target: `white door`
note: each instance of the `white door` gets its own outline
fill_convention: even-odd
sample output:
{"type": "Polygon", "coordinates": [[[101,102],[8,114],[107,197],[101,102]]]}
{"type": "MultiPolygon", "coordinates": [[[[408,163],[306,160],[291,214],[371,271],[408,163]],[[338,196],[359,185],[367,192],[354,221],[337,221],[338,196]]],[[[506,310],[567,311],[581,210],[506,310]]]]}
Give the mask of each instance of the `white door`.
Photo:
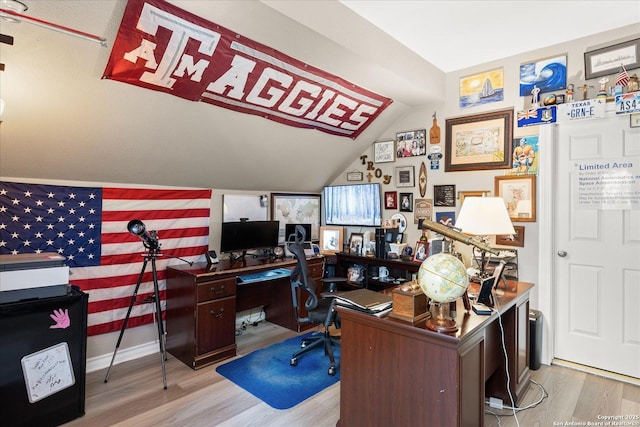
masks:
{"type": "Polygon", "coordinates": [[[556,143],[556,191],[554,199],[555,261],[554,294],[555,332],[555,357],[561,359],[633,377],[640,377],[640,128],[630,128],[629,115],[592,120],[585,120],[558,124],[556,143]]]}

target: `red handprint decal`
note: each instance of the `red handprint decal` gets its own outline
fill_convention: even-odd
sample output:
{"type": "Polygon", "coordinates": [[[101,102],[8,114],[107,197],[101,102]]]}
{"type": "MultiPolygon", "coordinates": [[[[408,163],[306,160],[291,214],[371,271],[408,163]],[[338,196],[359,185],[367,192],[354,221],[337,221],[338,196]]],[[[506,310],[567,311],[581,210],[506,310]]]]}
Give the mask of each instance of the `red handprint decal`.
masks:
{"type": "Polygon", "coordinates": [[[64,309],[64,312],[61,308],[60,310],[54,310],[54,313],[49,316],[57,323],[50,326],[50,329],[67,329],[70,325],[70,320],[68,312],[68,309],[64,309]]]}

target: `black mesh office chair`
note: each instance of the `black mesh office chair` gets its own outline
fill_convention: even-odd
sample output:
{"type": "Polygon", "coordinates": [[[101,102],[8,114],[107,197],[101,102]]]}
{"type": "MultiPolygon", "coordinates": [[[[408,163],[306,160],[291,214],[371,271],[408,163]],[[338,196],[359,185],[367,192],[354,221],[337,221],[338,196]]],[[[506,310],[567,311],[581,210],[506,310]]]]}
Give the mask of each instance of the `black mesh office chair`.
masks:
{"type": "Polygon", "coordinates": [[[317,286],[309,272],[303,245],[306,235],[304,228],[298,224],[295,230],[295,234],[289,238],[289,250],[297,260],[297,264],[291,275],[291,285],[293,305],[298,323],[323,323],[324,331],[313,335],[302,342],[300,350],[293,354],[290,362],[290,366],[297,366],[299,357],[315,348],[323,347],[325,354],[329,357],[330,365],[328,371],[328,375],[335,375],[337,371],[333,350],[334,345],[339,346],[339,341],[330,335],[329,328],[333,323],[338,328],[337,315],[333,307],[335,299],[330,292],[323,292],[320,299],[317,294],[317,286]],[[306,293],[307,298],[304,304],[307,313],[307,317],[300,317],[298,310],[298,298],[300,289],[301,300],[306,293]]]}

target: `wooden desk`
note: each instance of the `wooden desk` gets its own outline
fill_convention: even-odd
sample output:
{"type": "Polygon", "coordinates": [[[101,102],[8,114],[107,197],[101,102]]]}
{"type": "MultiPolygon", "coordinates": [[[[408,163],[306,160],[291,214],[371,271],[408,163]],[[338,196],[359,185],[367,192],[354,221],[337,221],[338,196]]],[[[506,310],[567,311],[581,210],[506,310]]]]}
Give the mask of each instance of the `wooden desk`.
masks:
{"type": "MultiPolygon", "coordinates": [[[[426,329],[425,322],[414,325],[390,317],[379,318],[338,307],[341,318],[340,403],[339,427],[368,426],[484,426],[484,396],[500,397],[507,406],[511,404],[506,385],[507,381],[498,314],[479,316],[472,312],[467,313],[459,299],[457,309],[457,321],[460,331],[450,335],[440,334],[426,329]]],[[[534,284],[521,282],[509,282],[509,289],[498,293],[496,305],[503,325],[510,378],[509,387],[517,404],[529,384],[529,291],[534,284]]]]}
{"type": "MultiPolygon", "coordinates": [[[[300,330],[297,323],[291,296],[290,277],[273,278],[249,283],[238,283],[238,276],[282,268],[293,269],[298,261],[294,259],[277,260],[248,258],[232,263],[228,259],[212,265],[201,263],[190,266],[186,263],[167,267],[166,303],[167,351],[195,370],[236,354],[235,331],[236,312],[247,310],[259,306],[264,306],[266,320],[296,331],[300,330]]],[[[307,260],[311,275],[320,287],[323,271],[323,257],[314,257],[307,260]]],[[[304,316],[304,304],[299,309],[304,316]]]]}

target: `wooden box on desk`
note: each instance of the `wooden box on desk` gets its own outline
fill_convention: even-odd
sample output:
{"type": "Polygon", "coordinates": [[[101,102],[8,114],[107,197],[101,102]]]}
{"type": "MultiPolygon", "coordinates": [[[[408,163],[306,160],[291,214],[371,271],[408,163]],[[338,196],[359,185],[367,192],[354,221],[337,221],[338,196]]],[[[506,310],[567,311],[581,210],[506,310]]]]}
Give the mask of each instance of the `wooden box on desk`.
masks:
{"type": "Polygon", "coordinates": [[[415,281],[407,284],[397,287],[392,291],[393,308],[389,316],[398,319],[414,323],[426,319],[429,314],[427,307],[427,298],[415,281]]]}

